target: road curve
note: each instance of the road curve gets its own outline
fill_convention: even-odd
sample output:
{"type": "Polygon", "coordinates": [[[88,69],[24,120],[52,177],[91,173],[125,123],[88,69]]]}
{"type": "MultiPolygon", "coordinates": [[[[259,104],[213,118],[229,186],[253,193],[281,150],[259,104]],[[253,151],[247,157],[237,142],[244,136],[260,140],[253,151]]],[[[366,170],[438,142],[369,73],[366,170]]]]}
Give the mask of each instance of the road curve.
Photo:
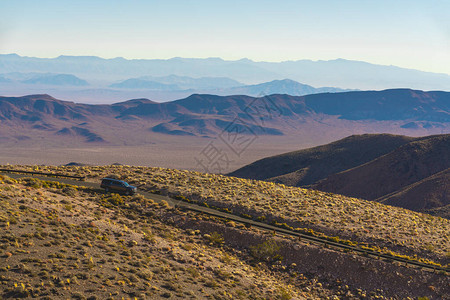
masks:
{"type": "MultiPolygon", "coordinates": [[[[285,236],[292,236],[306,240],[314,243],[325,244],[329,247],[340,250],[350,250],[364,255],[370,258],[379,259],[383,259],[389,261],[395,261],[403,264],[425,269],[431,271],[444,271],[447,276],[450,272],[450,268],[432,265],[399,257],[389,255],[374,251],[364,249],[335,242],[330,241],[324,238],[309,235],[294,231],[241,217],[233,214],[202,206],[192,203],[188,203],[165,196],[150,193],[143,191],[138,191],[141,195],[156,202],[160,202],[164,200],[170,205],[174,207],[206,214],[213,216],[230,220],[246,225],[250,225],[263,230],[267,230],[285,236]]],[[[78,186],[100,189],[100,182],[83,181],[65,178],[58,178],[55,176],[50,177],[39,175],[21,174],[11,173],[1,170],[0,173],[7,173],[10,178],[19,178],[30,177],[40,179],[38,180],[53,181],[78,186]]]]}

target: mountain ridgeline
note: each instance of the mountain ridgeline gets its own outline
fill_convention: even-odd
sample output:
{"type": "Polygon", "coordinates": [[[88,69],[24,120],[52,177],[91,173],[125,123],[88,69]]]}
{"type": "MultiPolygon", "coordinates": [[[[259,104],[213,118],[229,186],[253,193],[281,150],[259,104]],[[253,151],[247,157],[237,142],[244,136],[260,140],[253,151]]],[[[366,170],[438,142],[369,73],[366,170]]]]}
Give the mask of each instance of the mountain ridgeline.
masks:
{"type": "Polygon", "coordinates": [[[325,145],[266,158],[253,163],[228,174],[237,177],[266,180],[293,186],[301,186],[363,199],[376,201],[417,211],[429,212],[438,215],[449,218],[450,196],[449,172],[450,166],[450,134],[439,135],[415,138],[403,136],[383,134],[366,135],[353,136],[325,145]]]}
{"type": "Polygon", "coordinates": [[[214,77],[194,78],[172,75],[163,77],[153,77],[149,76],[137,78],[132,78],[110,85],[111,88],[146,90],[173,91],[181,91],[186,90],[208,92],[223,96],[232,95],[237,95],[260,96],[276,94],[287,94],[293,96],[301,96],[310,94],[325,93],[331,92],[332,93],[348,91],[344,89],[329,87],[325,87],[317,88],[288,79],[278,80],[252,85],[244,85],[228,78],[212,78],[214,77]]]}
{"type": "Polygon", "coordinates": [[[232,96],[222,96],[194,94],[184,99],[163,103],[159,103],[146,99],[137,99],[109,105],[90,105],[58,100],[46,95],[35,95],[20,97],[0,97],[0,118],[2,125],[0,133],[4,139],[13,133],[18,136],[28,136],[30,128],[59,135],[80,135],[89,136],[88,142],[111,142],[115,138],[127,141],[131,136],[125,133],[132,129],[136,136],[140,134],[147,135],[151,133],[178,136],[216,137],[222,132],[236,130],[243,134],[263,136],[293,136],[302,132],[313,132],[318,128],[330,136],[339,136],[341,130],[356,131],[363,126],[373,132],[385,131],[387,127],[392,132],[406,132],[417,135],[417,129],[425,133],[447,131],[450,125],[450,92],[427,92],[404,89],[361,92],[327,93],[303,96],[293,96],[277,94],[258,98],[240,95],[232,96]],[[103,136],[108,129],[112,129],[110,137],[103,136]],[[121,136],[121,129],[126,136],[121,136]]]}
{"type": "Polygon", "coordinates": [[[325,61],[318,61],[304,60],[277,62],[257,62],[247,59],[229,61],[218,58],[195,59],[191,58],[174,58],[165,60],[159,59],[148,60],[144,59],[135,59],[129,60],[122,58],[105,59],[93,56],[61,56],[54,58],[23,57],[16,54],[0,55],[0,69],[3,73],[20,72],[43,72],[72,74],[81,78],[85,78],[89,81],[98,79],[103,80],[114,81],[145,76],[158,77],[164,77],[173,74],[178,76],[207,77],[227,77],[237,81],[249,84],[257,82],[265,82],[283,78],[287,78],[315,86],[327,86],[360,89],[384,89],[400,87],[410,87],[415,89],[436,90],[448,90],[450,83],[450,75],[426,72],[390,66],[376,65],[365,62],[340,59],[325,61]]]}

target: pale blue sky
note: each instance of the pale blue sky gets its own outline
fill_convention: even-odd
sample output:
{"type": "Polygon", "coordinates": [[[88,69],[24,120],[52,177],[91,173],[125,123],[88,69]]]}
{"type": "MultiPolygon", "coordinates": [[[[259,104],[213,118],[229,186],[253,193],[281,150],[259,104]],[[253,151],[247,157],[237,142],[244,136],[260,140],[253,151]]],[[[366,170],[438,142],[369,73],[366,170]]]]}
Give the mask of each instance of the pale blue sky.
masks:
{"type": "Polygon", "coordinates": [[[24,56],[51,57],[62,55],[93,55],[106,58],[121,57],[129,58],[216,57],[232,60],[246,57],[258,61],[277,61],[307,59],[320,60],[343,58],[450,74],[450,0],[415,1],[392,0],[288,1],[203,1],[83,0],[39,0],[0,0],[0,53],[17,53],[24,56]]]}

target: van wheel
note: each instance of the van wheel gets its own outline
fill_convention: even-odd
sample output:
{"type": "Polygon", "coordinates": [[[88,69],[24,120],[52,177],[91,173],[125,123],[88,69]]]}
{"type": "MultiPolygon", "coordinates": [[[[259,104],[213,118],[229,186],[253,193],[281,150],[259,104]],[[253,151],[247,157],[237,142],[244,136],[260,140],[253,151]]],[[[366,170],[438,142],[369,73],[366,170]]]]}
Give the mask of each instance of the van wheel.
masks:
{"type": "Polygon", "coordinates": [[[129,196],[130,195],[130,191],[126,191],[125,195],[129,196]]]}
{"type": "Polygon", "coordinates": [[[109,193],[109,188],[105,188],[105,192],[108,193],[109,193]]]}

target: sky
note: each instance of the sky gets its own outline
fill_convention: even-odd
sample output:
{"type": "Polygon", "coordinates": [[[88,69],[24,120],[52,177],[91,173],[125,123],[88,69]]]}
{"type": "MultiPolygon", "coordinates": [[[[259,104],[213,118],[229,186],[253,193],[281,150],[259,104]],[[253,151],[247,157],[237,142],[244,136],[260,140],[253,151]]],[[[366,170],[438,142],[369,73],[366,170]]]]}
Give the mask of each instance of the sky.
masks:
{"type": "Polygon", "coordinates": [[[314,60],[329,60],[339,58],[364,61],[377,64],[398,66],[426,71],[450,74],[450,0],[409,1],[399,0],[364,0],[268,1],[264,0],[228,1],[201,0],[197,1],[107,0],[39,0],[0,0],[0,54],[16,53],[23,56],[46,57],[56,57],[60,55],[86,55],[107,58],[122,57],[126,58],[165,59],[176,57],[204,58],[209,57],[220,57],[227,60],[247,58],[257,61],[279,61],[309,59],[314,60]]]}

